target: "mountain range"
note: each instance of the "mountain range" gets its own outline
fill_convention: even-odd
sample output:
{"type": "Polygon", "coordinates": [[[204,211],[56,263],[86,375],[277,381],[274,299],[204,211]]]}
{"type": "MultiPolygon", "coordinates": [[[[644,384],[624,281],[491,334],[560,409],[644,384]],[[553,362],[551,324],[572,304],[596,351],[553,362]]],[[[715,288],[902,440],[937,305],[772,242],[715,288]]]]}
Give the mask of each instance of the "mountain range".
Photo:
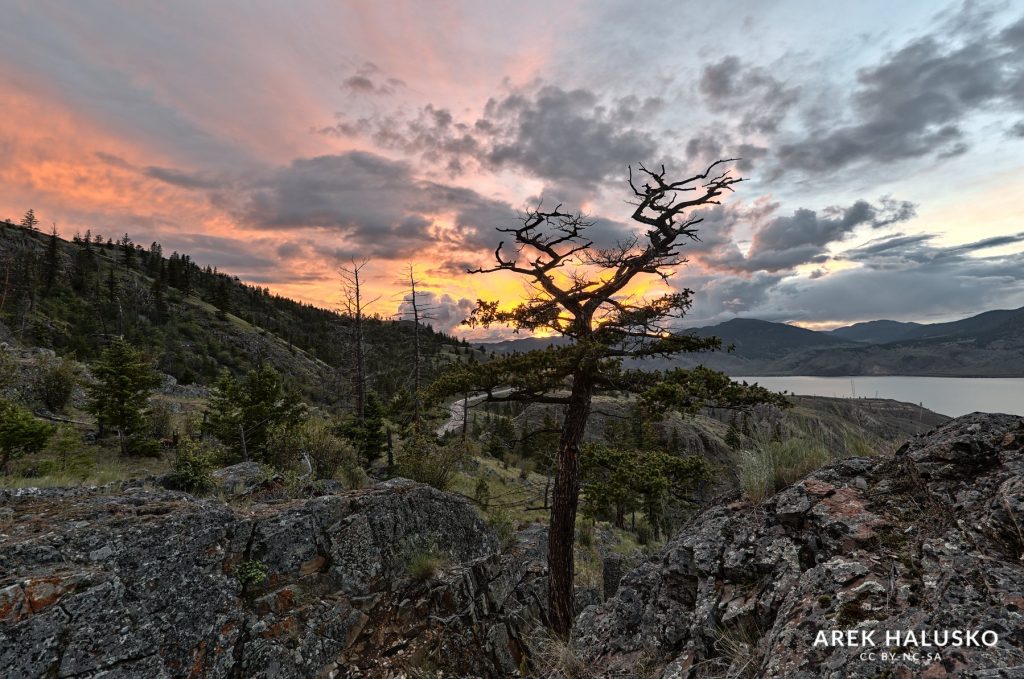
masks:
{"type": "MultiPolygon", "coordinates": [[[[691,367],[701,364],[735,375],[754,376],[787,375],[842,376],[884,375],[974,377],[1024,377],[1024,310],[1020,309],[989,311],[953,322],[928,324],[882,320],[858,323],[828,331],[815,331],[788,324],[743,318],[691,330],[697,336],[718,336],[729,350],[705,354],[692,354],[638,362],[639,367],[652,368],[691,367]]],[[[523,338],[484,345],[488,349],[499,353],[528,350],[565,342],[557,338],[523,338]]]]}

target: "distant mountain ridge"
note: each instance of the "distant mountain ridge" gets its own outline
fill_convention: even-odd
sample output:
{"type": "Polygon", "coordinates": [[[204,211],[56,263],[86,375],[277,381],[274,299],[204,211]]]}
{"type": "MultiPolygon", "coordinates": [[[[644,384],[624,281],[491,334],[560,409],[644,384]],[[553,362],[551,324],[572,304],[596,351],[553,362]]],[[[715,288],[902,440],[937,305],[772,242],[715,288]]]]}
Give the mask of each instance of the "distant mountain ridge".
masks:
{"type": "Polygon", "coordinates": [[[881,344],[908,339],[917,330],[925,326],[918,323],[887,320],[879,320],[859,323],[830,330],[829,334],[845,340],[875,344],[881,344]]]}
{"type": "MultiPolygon", "coordinates": [[[[701,364],[735,375],[765,376],[772,375],[850,376],[881,375],[973,377],[1024,377],[1024,309],[1020,309],[989,311],[953,322],[927,324],[882,320],[854,324],[829,331],[816,331],[787,324],[743,318],[691,330],[697,336],[718,336],[731,351],[676,356],[669,359],[652,359],[638,362],[639,367],[650,368],[691,367],[701,364]]],[[[490,350],[501,353],[534,349],[566,341],[558,338],[525,338],[483,345],[490,350]]]]}

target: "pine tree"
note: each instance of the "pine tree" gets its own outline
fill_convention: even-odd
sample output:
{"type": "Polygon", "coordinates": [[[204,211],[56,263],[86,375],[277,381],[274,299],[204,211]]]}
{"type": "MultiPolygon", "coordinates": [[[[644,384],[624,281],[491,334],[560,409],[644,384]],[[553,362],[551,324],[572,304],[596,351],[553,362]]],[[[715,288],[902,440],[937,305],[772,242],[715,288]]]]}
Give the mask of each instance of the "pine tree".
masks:
{"type": "Polygon", "coordinates": [[[360,453],[368,469],[385,454],[387,444],[385,426],[385,408],[376,392],[370,391],[366,397],[362,424],[357,422],[355,439],[360,453]]]}
{"type": "Polygon", "coordinates": [[[47,294],[51,291],[56,279],[59,267],[59,236],[55,225],[54,224],[47,246],[44,264],[44,294],[47,294]]]}
{"type": "Polygon", "coordinates": [[[209,406],[208,428],[219,440],[228,445],[244,460],[254,460],[273,465],[278,461],[268,444],[270,433],[277,427],[295,426],[305,419],[306,406],[286,396],[283,379],[270,364],[264,364],[257,369],[249,371],[242,380],[234,378],[226,369],[216,382],[209,406]]]}
{"type": "Polygon", "coordinates": [[[88,386],[89,401],[86,409],[96,417],[102,435],[108,428],[114,430],[119,438],[122,455],[150,453],[154,447],[147,437],[148,419],[147,401],[152,392],[161,382],[160,376],[142,353],[122,339],[117,339],[104,350],[100,358],[91,368],[95,382],[88,386]]]}
{"type": "Polygon", "coordinates": [[[39,220],[36,216],[33,209],[29,209],[25,214],[20,222],[20,226],[25,229],[32,231],[38,231],[39,220]]]}
{"type": "Polygon", "coordinates": [[[595,394],[626,391],[639,394],[653,411],[672,409],[693,413],[706,406],[736,407],[779,398],[763,389],[734,383],[726,376],[703,367],[659,373],[624,369],[622,361],[720,349],[722,341],[672,330],[691,307],[691,290],[677,287],[656,298],[628,297],[622,292],[649,276],[666,281],[684,261],[683,247],[698,238],[698,225],[704,220],[692,210],[718,203],[741,180],[726,171],[716,174],[720,160],[694,176],[678,180],[666,178],[666,170],[651,171],[641,165],[642,185],[630,173],[629,184],[633,197],[632,219],[640,228],[637,233],[626,232],[612,248],[597,248],[589,237],[594,223],[581,214],[538,208],[526,211],[518,225],[498,229],[513,246],[508,250],[499,242],[492,265],[469,273],[511,273],[526,277],[535,293],[511,310],[496,301],[479,300],[466,323],[473,326],[503,325],[517,330],[550,332],[571,339],[571,344],[502,357],[472,369],[459,363],[431,392],[444,396],[483,390],[489,400],[550,403],[564,406],[550,515],[548,549],[548,593],[551,628],[559,637],[568,637],[574,617],[573,583],[575,526],[580,494],[579,455],[595,394]],[[499,387],[511,387],[511,393],[494,394],[499,387]]]}

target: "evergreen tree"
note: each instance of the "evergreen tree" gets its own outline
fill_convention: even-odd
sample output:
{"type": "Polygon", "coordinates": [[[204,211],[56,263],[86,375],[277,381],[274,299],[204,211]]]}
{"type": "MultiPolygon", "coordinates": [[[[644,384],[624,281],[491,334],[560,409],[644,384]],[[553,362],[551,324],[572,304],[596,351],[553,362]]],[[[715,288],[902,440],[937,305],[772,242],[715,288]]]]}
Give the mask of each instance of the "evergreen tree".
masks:
{"type": "Polygon", "coordinates": [[[225,370],[217,381],[211,396],[208,424],[209,430],[221,441],[232,448],[240,458],[254,460],[273,465],[279,462],[268,446],[269,433],[277,427],[286,427],[298,424],[305,418],[305,406],[286,396],[283,380],[278,372],[270,365],[265,364],[257,369],[249,371],[240,381],[225,370]]]}
{"type": "Polygon", "coordinates": [[[44,293],[47,294],[51,291],[56,279],[59,267],[59,243],[60,239],[55,225],[54,225],[49,238],[44,263],[44,293]]]}
{"type": "Polygon", "coordinates": [[[373,463],[382,457],[386,451],[387,445],[387,434],[385,430],[385,407],[376,393],[370,390],[367,394],[364,406],[363,420],[360,424],[357,420],[352,430],[351,436],[368,470],[373,463]]]}
{"type": "Polygon", "coordinates": [[[160,376],[142,353],[122,339],[116,339],[102,354],[100,358],[91,368],[96,381],[88,386],[89,403],[86,409],[96,417],[102,436],[108,428],[114,430],[119,438],[122,455],[149,453],[153,451],[154,442],[148,439],[148,412],[147,401],[152,392],[161,382],[160,376]]]}
{"type": "Polygon", "coordinates": [[[38,231],[39,220],[36,216],[33,209],[29,209],[24,215],[20,223],[20,226],[25,229],[32,231],[38,231]]]}
{"type": "Polygon", "coordinates": [[[564,406],[550,514],[548,549],[548,592],[551,628],[559,637],[568,637],[575,616],[573,586],[575,527],[580,494],[579,455],[595,394],[626,391],[639,394],[656,410],[670,408],[692,413],[706,406],[745,405],[778,398],[761,388],[733,383],[727,376],[702,367],[658,373],[623,369],[623,361],[720,349],[721,340],[673,330],[692,305],[691,290],[675,288],[655,298],[629,297],[623,291],[651,276],[665,281],[684,260],[683,247],[698,238],[698,226],[703,220],[694,209],[715,204],[741,180],[727,171],[716,173],[721,160],[692,177],[675,180],[641,166],[642,185],[630,173],[629,184],[633,197],[632,219],[640,227],[636,233],[626,231],[612,248],[598,248],[589,236],[594,223],[581,214],[538,208],[527,211],[518,225],[497,229],[514,243],[508,251],[498,244],[493,265],[470,273],[510,272],[527,278],[536,293],[513,309],[503,308],[498,301],[479,300],[466,323],[472,326],[504,325],[517,330],[550,332],[570,339],[570,344],[499,358],[472,370],[459,363],[431,392],[445,396],[482,390],[489,400],[552,403],[564,406]],[[494,393],[500,387],[510,387],[512,392],[494,393]]]}

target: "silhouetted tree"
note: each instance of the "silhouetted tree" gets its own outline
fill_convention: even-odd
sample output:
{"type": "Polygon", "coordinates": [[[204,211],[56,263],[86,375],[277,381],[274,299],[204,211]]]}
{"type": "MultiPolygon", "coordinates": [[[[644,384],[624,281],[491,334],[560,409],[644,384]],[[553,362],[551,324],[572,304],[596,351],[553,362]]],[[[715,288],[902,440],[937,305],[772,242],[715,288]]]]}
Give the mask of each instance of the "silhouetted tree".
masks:
{"type": "Polygon", "coordinates": [[[593,223],[580,214],[538,208],[527,211],[518,227],[497,229],[514,240],[514,254],[504,255],[504,240],[496,247],[494,267],[474,269],[468,273],[513,272],[530,280],[533,296],[511,309],[501,308],[498,302],[479,300],[467,324],[484,327],[499,324],[526,331],[545,330],[573,339],[572,344],[498,358],[478,366],[458,365],[431,390],[434,394],[460,394],[468,390],[483,390],[490,400],[550,403],[564,405],[551,506],[548,549],[550,621],[555,633],[567,637],[573,621],[573,546],[580,489],[580,450],[594,395],[600,391],[638,392],[651,412],[672,408],[691,412],[707,405],[734,407],[777,398],[764,389],[733,383],[727,376],[703,368],[656,373],[622,369],[623,360],[720,349],[720,340],[676,331],[672,325],[691,307],[691,290],[672,290],[652,299],[628,295],[630,285],[647,276],[666,281],[683,262],[682,247],[696,239],[702,218],[691,210],[716,203],[740,181],[727,171],[714,174],[720,160],[698,175],[678,180],[666,179],[666,172],[638,168],[646,183],[638,186],[630,170],[629,185],[634,195],[632,219],[644,228],[643,234],[625,233],[613,247],[597,247],[587,234],[593,223]],[[511,393],[495,391],[511,386],[511,393]]]}
{"type": "Polygon", "coordinates": [[[20,223],[21,227],[31,231],[37,231],[38,229],[39,220],[36,216],[33,209],[29,209],[24,215],[20,223]]]}
{"type": "Polygon", "coordinates": [[[351,337],[352,352],[354,356],[356,375],[355,381],[356,413],[357,419],[361,424],[364,418],[367,399],[367,385],[364,322],[365,308],[377,299],[365,300],[362,287],[362,271],[369,262],[365,259],[358,261],[351,259],[349,266],[342,266],[338,268],[344,300],[341,311],[352,320],[351,337]]]}

